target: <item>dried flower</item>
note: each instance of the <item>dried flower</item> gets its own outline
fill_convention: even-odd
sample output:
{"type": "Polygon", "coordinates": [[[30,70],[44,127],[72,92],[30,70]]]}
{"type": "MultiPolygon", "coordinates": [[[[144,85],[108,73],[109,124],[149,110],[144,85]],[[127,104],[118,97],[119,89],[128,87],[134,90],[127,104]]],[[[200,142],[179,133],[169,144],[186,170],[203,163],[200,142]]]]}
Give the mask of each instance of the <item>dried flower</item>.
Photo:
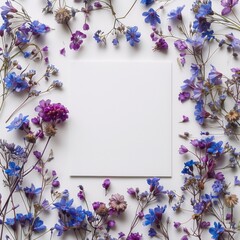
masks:
{"type": "Polygon", "coordinates": [[[124,199],[124,196],[117,193],[118,194],[113,194],[109,200],[110,200],[109,204],[110,208],[118,213],[123,212],[124,212],[127,207],[127,203],[124,199]]]}
{"type": "Polygon", "coordinates": [[[55,13],[55,19],[57,23],[62,24],[67,24],[71,18],[72,17],[71,13],[67,8],[63,7],[64,8],[59,8],[55,13]]]}
{"type": "Polygon", "coordinates": [[[238,202],[238,198],[236,194],[232,194],[230,195],[226,195],[225,197],[225,201],[226,205],[230,208],[234,207],[234,204],[235,206],[238,202]]]}

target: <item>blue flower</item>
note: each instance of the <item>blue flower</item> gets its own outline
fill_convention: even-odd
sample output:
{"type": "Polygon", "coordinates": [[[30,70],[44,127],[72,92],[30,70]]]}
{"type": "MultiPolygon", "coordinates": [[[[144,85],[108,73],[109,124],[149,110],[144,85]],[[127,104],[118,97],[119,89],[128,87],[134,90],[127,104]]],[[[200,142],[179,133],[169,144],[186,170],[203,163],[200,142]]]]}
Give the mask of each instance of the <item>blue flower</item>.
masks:
{"type": "Polygon", "coordinates": [[[173,19],[182,20],[182,14],[181,13],[185,6],[184,4],[182,7],[177,7],[177,9],[175,10],[170,11],[170,13],[168,15],[169,19],[173,19]]]}
{"type": "Polygon", "coordinates": [[[201,4],[200,8],[198,10],[198,14],[197,12],[196,17],[197,19],[201,17],[205,17],[207,15],[211,15],[213,13],[212,8],[212,2],[210,1],[206,2],[208,3],[201,4]]]}
{"type": "Polygon", "coordinates": [[[44,24],[40,23],[40,22],[36,20],[34,21],[30,24],[30,28],[33,34],[36,35],[42,34],[48,32],[50,30],[49,27],[48,27],[44,24]]]}
{"type": "Polygon", "coordinates": [[[14,119],[10,124],[10,125],[5,128],[8,128],[8,131],[11,131],[12,130],[21,128],[24,123],[26,123],[26,124],[30,121],[26,118],[28,118],[28,114],[27,116],[23,116],[23,114],[19,114],[19,116],[14,118],[14,119]]]}
{"type": "Polygon", "coordinates": [[[159,16],[155,10],[151,8],[147,11],[149,12],[143,12],[143,14],[142,15],[146,17],[145,20],[146,23],[150,23],[151,26],[156,26],[158,22],[160,24],[161,22],[159,16]]]}
{"type": "Polygon", "coordinates": [[[53,205],[59,210],[68,211],[72,205],[73,203],[73,199],[69,200],[68,201],[69,194],[68,190],[64,190],[63,194],[62,192],[62,197],[60,201],[61,202],[54,203],[53,205]]]}
{"type": "Polygon", "coordinates": [[[150,225],[154,225],[152,224],[157,223],[162,220],[162,215],[165,211],[166,209],[166,205],[163,207],[161,207],[159,206],[153,209],[149,209],[149,214],[147,214],[144,216],[145,220],[145,222],[143,223],[145,226],[150,225]]]}
{"type": "Polygon", "coordinates": [[[116,46],[119,44],[118,38],[114,38],[112,41],[113,45],[116,46]]]}
{"type": "Polygon", "coordinates": [[[141,0],[141,3],[146,5],[146,6],[151,4],[155,1],[153,0],[141,0]]]}
{"type": "Polygon", "coordinates": [[[209,233],[212,235],[212,239],[216,239],[217,240],[219,238],[220,234],[224,232],[224,230],[225,230],[219,222],[217,223],[218,222],[214,222],[214,227],[212,227],[209,229],[209,233]]]}
{"type": "Polygon", "coordinates": [[[54,228],[58,231],[57,237],[58,236],[63,236],[61,235],[65,232],[63,231],[66,231],[69,229],[63,224],[65,223],[61,220],[59,220],[59,224],[55,224],[54,228]]]}
{"type": "Polygon", "coordinates": [[[10,74],[9,72],[3,80],[7,89],[11,89],[17,92],[19,92],[23,91],[29,87],[27,82],[23,79],[22,78],[21,76],[17,76],[15,72],[11,72],[10,74]]]}
{"type": "Polygon", "coordinates": [[[9,168],[5,170],[5,173],[9,176],[18,176],[19,172],[21,168],[17,165],[16,166],[15,162],[9,162],[9,166],[8,166],[9,168]]]}
{"type": "Polygon", "coordinates": [[[195,113],[194,111],[195,119],[200,125],[203,125],[205,118],[207,118],[209,115],[209,113],[205,111],[204,107],[202,106],[204,105],[203,100],[199,100],[201,101],[198,101],[195,107],[195,113]]]}
{"type": "Polygon", "coordinates": [[[215,143],[217,142],[212,142],[210,145],[210,146],[207,150],[208,153],[215,154],[219,154],[223,153],[224,150],[222,146],[223,142],[224,141],[218,141],[220,142],[215,143]]]}
{"type": "Polygon", "coordinates": [[[46,226],[45,226],[43,221],[38,217],[37,217],[34,222],[33,225],[33,231],[37,233],[42,232],[46,230],[46,226]]]}
{"type": "Polygon", "coordinates": [[[139,39],[141,35],[141,33],[136,31],[139,29],[137,28],[139,27],[136,26],[128,28],[127,32],[126,33],[126,40],[129,41],[130,45],[133,46],[136,44],[134,43],[139,43],[140,41],[140,39],[139,39]]]}
{"type": "Polygon", "coordinates": [[[157,235],[157,232],[154,230],[156,229],[150,228],[148,232],[148,236],[153,237],[157,235]]]}
{"type": "Polygon", "coordinates": [[[218,180],[214,181],[214,182],[212,186],[212,188],[214,192],[219,194],[220,193],[221,193],[224,187],[224,185],[222,181],[218,180]]]}
{"type": "Polygon", "coordinates": [[[24,189],[25,195],[28,197],[26,198],[32,199],[36,197],[37,195],[41,193],[42,189],[43,188],[35,188],[34,184],[31,184],[31,185],[30,189],[29,187],[25,187],[24,189]]]}
{"type": "Polygon", "coordinates": [[[193,207],[195,215],[196,214],[201,214],[203,212],[204,208],[204,203],[202,202],[198,202],[200,203],[196,203],[193,207]]]}
{"type": "Polygon", "coordinates": [[[211,66],[212,68],[208,75],[208,78],[211,84],[216,85],[221,85],[222,83],[222,73],[218,72],[214,66],[212,64],[211,66]]]}

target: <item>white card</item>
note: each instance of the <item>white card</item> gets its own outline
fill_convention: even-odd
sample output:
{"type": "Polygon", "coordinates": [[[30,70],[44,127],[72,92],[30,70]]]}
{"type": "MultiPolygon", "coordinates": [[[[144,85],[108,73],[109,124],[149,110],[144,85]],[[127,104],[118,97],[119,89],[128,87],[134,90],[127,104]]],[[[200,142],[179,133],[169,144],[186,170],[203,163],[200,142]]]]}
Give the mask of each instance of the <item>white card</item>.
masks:
{"type": "Polygon", "coordinates": [[[171,82],[171,63],[159,61],[80,61],[73,61],[71,64],[71,70],[70,83],[68,84],[70,117],[69,138],[70,141],[67,147],[71,167],[70,172],[71,176],[106,176],[139,177],[154,176],[171,177],[171,137],[172,133],[171,128],[171,115],[172,105],[171,82]]]}

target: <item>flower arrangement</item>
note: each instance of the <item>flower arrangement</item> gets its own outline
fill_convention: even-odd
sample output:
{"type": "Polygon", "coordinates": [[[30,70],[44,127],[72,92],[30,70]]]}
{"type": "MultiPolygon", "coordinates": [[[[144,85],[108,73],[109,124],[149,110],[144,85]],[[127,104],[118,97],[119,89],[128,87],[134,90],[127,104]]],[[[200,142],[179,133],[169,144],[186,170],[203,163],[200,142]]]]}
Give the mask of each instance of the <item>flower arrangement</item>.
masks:
{"type": "MultiPolygon", "coordinates": [[[[144,8],[140,17],[151,29],[150,39],[153,44],[153,50],[162,54],[167,52],[171,43],[179,54],[178,61],[181,68],[190,67],[190,77],[183,82],[178,98],[180,102],[193,101],[195,119],[202,129],[199,138],[191,138],[191,134],[187,132],[179,135],[183,141],[190,141],[189,146],[185,143],[180,146],[179,154],[184,155],[186,160],[182,169],[183,185],[180,190],[165,190],[157,177],[147,178],[147,190],[141,190],[137,187],[130,187],[126,192],[129,198],[137,204],[134,216],[127,216],[129,205],[124,194],[114,193],[108,196],[111,189],[111,180],[107,178],[102,184],[107,200],[88,202],[89,193],[81,184],[78,188],[77,199],[72,198],[68,190],[59,191],[60,181],[56,170],[50,170],[49,163],[54,159],[53,152],[48,145],[57,137],[59,129],[64,126],[69,117],[69,110],[61,103],[54,103],[49,99],[41,99],[37,106],[33,107],[34,112],[28,115],[23,114],[25,104],[36,98],[40,98],[50,91],[62,88],[63,84],[57,79],[58,69],[48,60],[48,45],[40,46],[41,40],[51,34],[51,27],[31,18],[21,2],[7,0],[0,8],[2,21],[0,29],[1,44],[0,48],[1,66],[0,117],[8,132],[15,131],[21,142],[10,143],[6,140],[0,140],[0,165],[4,187],[0,194],[0,239],[34,239],[68,237],[79,239],[108,239],[137,240],[153,238],[166,240],[173,239],[173,228],[179,235],[181,240],[194,239],[239,239],[239,218],[237,209],[239,196],[236,190],[240,185],[240,181],[236,173],[239,166],[240,153],[233,145],[238,140],[240,112],[239,90],[240,68],[234,65],[229,76],[213,63],[217,55],[230,54],[236,61],[240,50],[240,41],[237,36],[240,29],[240,21],[238,17],[238,0],[223,0],[219,3],[208,0],[196,0],[192,2],[191,11],[193,19],[190,24],[186,25],[184,13],[188,8],[184,5],[169,9],[170,4],[173,0],[160,1],[152,0],[133,0],[129,9],[123,16],[119,16],[113,0],[101,1],[84,0],[76,1],[72,7],[65,1],[47,0],[42,13],[53,15],[56,22],[69,30],[69,50],[79,51],[89,36],[91,15],[101,11],[107,11],[112,16],[113,28],[93,31],[92,37],[99,44],[107,44],[109,37],[114,47],[120,45],[123,37],[133,48],[141,43],[141,30],[136,26],[127,26],[126,21],[128,16],[138,3],[144,8]],[[133,218],[127,231],[116,231],[117,227],[123,216],[133,218]],[[222,129],[228,142],[218,141],[211,133],[212,129],[222,129]],[[81,28],[73,31],[72,20],[77,20],[81,14],[83,18],[81,28]],[[172,221],[173,214],[180,214],[185,221],[172,221]],[[50,214],[55,221],[48,226],[46,219],[50,214]],[[161,29],[164,24],[169,25],[166,31],[161,29]],[[12,98],[17,105],[8,104],[12,98]],[[162,10],[168,10],[167,17],[162,10]],[[7,114],[7,119],[2,118],[7,114]],[[230,174],[234,171],[234,177],[230,174]]],[[[65,56],[67,49],[62,48],[59,53],[65,56]]],[[[182,122],[189,122],[189,117],[184,115],[182,122]]]]}

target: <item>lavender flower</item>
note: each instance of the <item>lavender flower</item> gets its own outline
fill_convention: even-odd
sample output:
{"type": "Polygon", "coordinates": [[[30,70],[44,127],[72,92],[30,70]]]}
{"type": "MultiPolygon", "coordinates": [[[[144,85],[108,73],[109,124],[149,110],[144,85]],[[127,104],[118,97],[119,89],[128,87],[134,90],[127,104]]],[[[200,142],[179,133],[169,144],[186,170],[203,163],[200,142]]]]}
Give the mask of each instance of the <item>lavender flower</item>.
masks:
{"type": "Polygon", "coordinates": [[[222,10],[221,14],[224,16],[229,14],[232,10],[232,8],[236,5],[237,5],[239,0],[221,0],[221,4],[224,8],[222,10]]]}

